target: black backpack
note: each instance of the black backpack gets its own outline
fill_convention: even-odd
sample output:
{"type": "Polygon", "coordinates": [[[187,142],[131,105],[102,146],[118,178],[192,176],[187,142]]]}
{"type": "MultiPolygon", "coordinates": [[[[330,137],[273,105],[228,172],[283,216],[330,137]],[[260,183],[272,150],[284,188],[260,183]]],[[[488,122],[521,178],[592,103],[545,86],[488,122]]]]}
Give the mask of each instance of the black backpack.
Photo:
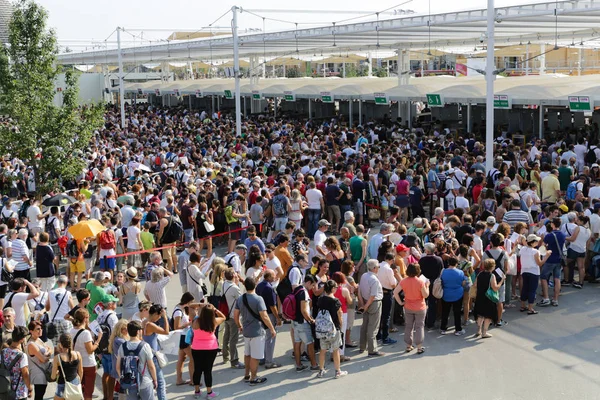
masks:
{"type": "Polygon", "coordinates": [[[291,272],[293,268],[299,268],[299,266],[294,264],[289,268],[287,273],[286,275],[277,286],[276,291],[282,303],[286,297],[291,293],[292,293],[292,284],[289,277],[291,272]]]}
{"type": "Polygon", "coordinates": [[[596,146],[590,146],[584,158],[584,161],[589,165],[593,164],[597,162],[597,157],[595,152],[596,146]]]}
{"type": "Polygon", "coordinates": [[[6,349],[0,353],[0,399],[5,400],[14,400],[18,397],[15,394],[22,377],[19,369],[19,376],[16,387],[13,388],[11,376],[12,376],[12,370],[16,364],[20,361],[23,356],[23,353],[19,352],[7,366],[4,362],[4,352],[6,349]]]}
{"type": "Polygon", "coordinates": [[[57,218],[55,217],[50,217],[46,223],[45,228],[45,232],[47,232],[49,236],[49,241],[52,245],[53,244],[57,243],[58,239],[59,239],[55,229],[54,222],[57,218]]]}
{"type": "Polygon", "coordinates": [[[22,217],[27,217],[27,213],[28,209],[30,206],[31,205],[29,201],[25,201],[21,206],[19,209],[18,213],[19,219],[24,218],[22,217]]]}
{"type": "Polygon", "coordinates": [[[79,255],[79,248],[75,239],[70,239],[67,246],[67,255],[72,258],[77,258],[79,255]]]}
{"type": "Polygon", "coordinates": [[[97,352],[103,354],[109,354],[108,349],[109,351],[109,342],[112,331],[110,325],[108,324],[108,320],[112,313],[108,313],[103,322],[99,324],[102,331],[102,336],[97,349],[97,352]]]}
{"type": "Polygon", "coordinates": [[[169,223],[166,228],[161,239],[161,244],[166,244],[173,243],[180,239],[183,233],[183,228],[181,222],[177,220],[171,215],[169,218],[169,223]]]}

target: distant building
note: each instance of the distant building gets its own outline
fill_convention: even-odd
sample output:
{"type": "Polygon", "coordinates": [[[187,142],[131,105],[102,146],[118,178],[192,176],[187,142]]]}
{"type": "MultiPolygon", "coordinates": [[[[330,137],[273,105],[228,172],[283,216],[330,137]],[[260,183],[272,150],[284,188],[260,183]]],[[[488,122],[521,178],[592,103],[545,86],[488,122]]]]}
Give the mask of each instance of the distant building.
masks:
{"type": "Polygon", "coordinates": [[[12,6],[9,0],[0,0],[0,43],[6,43],[8,40],[8,25],[11,17],[12,11],[12,6]]]}

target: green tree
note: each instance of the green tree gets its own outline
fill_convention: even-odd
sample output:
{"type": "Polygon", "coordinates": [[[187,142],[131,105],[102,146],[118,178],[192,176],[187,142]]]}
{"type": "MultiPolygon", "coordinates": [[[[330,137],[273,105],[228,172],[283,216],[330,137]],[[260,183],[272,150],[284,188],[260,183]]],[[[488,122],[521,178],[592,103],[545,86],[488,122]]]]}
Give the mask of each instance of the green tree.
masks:
{"type": "Polygon", "coordinates": [[[7,45],[0,48],[0,114],[10,116],[13,122],[12,126],[0,125],[0,154],[17,157],[33,168],[38,194],[61,188],[62,180],[71,179],[80,174],[85,166],[83,151],[88,145],[94,130],[102,126],[102,107],[98,105],[78,107],[78,75],[71,70],[65,72],[65,86],[62,90],[62,106],[55,106],[53,100],[56,93],[55,84],[61,69],[56,63],[58,48],[55,32],[47,27],[47,11],[32,0],[20,0],[15,5],[13,14],[9,24],[9,40],[7,45]]]}

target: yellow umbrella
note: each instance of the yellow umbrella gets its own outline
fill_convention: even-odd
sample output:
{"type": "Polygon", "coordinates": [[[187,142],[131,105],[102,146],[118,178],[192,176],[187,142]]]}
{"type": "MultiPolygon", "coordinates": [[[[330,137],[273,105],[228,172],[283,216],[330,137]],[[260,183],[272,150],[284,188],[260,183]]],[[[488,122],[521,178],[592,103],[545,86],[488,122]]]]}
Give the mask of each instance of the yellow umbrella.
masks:
{"type": "Polygon", "coordinates": [[[96,237],[99,233],[106,229],[98,220],[92,219],[79,222],[68,229],[68,232],[72,235],[74,239],[79,240],[86,238],[92,237],[96,237]]]}

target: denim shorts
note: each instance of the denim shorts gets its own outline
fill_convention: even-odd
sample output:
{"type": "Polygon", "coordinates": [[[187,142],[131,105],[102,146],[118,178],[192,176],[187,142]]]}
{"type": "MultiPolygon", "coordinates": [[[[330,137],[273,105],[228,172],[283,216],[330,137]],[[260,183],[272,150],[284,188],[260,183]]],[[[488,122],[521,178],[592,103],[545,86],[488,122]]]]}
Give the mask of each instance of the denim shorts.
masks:
{"type": "MultiPolygon", "coordinates": [[[[55,396],[60,398],[64,398],[65,384],[57,384],[57,387],[55,392],[55,396]]],[[[69,383],[76,385],[80,384],[80,380],[78,376],[74,379],[74,380],[69,383]]]]}
{"type": "Polygon", "coordinates": [[[543,265],[540,277],[543,280],[549,280],[551,274],[553,277],[553,279],[560,279],[561,277],[561,263],[548,263],[548,262],[543,265]]]}
{"type": "Polygon", "coordinates": [[[501,284],[503,285],[499,288],[499,301],[500,303],[504,303],[505,301],[505,294],[506,290],[505,288],[505,284],[501,284]]]}
{"type": "Polygon", "coordinates": [[[310,325],[307,323],[299,323],[293,320],[292,324],[294,335],[294,342],[299,343],[301,342],[307,345],[314,342],[310,325]]]}
{"type": "Polygon", "coordinates": [[[107,258],[105,259],[104,257],[100,259],[100,269],[103,270],[114,270],[116,266],[116,259],[114,258],[107,258]]]}
{"type": "Polygon", "coordinates": [[[285,225],[286,225],[288,221],[288,217],[275,217],[274,222],[274,230],[277,231],[281,231],[285,230],[285,225]]]}
{"type": "Polygon", "coordinates": [[[112,372],[112,355],[110,354],[102,354],[101,362],[103,367],[104,373],[110,375],[112,372]]]}

